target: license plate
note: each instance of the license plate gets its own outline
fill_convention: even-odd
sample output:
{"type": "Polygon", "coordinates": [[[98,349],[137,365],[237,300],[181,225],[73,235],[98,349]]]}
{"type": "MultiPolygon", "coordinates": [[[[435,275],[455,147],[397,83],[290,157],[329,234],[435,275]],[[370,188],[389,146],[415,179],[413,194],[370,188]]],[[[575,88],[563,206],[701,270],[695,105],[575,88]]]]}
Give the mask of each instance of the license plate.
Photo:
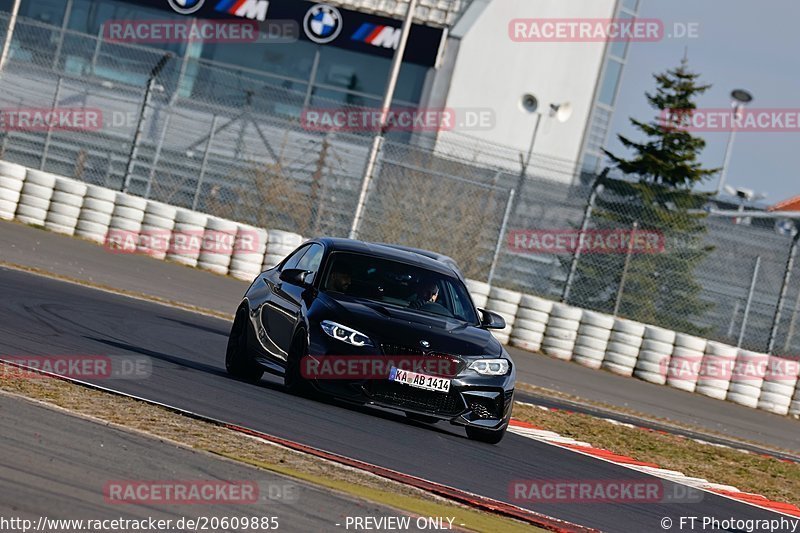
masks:
{"type": "Polygon", "coordinates": [[[392,367],[390,371],[389,380],[393,381],[413,387],[426,390],[444,393],[448,393],[450,389],[451,379],[442,378],[413,372],[392,367]]]}

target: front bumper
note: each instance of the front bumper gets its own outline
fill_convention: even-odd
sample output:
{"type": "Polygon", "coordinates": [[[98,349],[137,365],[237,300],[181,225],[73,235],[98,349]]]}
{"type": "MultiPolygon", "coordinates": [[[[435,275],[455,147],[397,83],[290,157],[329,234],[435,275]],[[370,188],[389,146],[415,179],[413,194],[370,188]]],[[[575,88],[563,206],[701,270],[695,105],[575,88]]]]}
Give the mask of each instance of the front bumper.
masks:
{"type": "MultiPolygon", "coordinates": [[[[450,391],[446,393],[424,390],[384,379],[352,380],[311,380],[311,384],[321,393],[354,402],[410,412],[448,421],[453,424],[495,430],[505,429],[511,415],[516,372],[512,361],[509,373],[503,376],[484,376],[466,367],[472,359],[462,358],[464,362],[456,376],[452,378],[450,391]]],[[[329,342],[325,338],[312,343],[312,353],[328,356],[343,356],[343,351],[359,357],[367,354],[368,350],[364,349],[362,354],[353,354],[354,348],[338,346],[339,342],[329,342]]]]}

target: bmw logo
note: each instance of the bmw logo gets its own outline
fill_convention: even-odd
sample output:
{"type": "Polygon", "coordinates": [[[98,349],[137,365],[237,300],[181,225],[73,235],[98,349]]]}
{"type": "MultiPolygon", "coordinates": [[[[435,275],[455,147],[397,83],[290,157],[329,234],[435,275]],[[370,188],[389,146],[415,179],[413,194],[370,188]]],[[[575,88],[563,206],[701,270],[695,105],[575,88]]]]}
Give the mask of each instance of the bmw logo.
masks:
{"type": "Polygon", "coordinates": [[[310,40],[319,44],[326,44],[331,42],[337,38],[342,30],[342,17],[338,9],[332,6],[325,4],[317,4],[310,8],[304,19],[304,27],[306,35],[310,40]]]}
{"type": "Polygon", "coordinates": [[[173,10],[181,14],[186,15],[194,13],[200,9],[204,5],[205,0],[168,0],[169,5],[171,6],[173,10]]]}
{"type": "Polygon", "coordinates": [[[431,343],[425,340],[421,340],[420,343],[420,345],[424,348],[429,348],[431,343]]]}

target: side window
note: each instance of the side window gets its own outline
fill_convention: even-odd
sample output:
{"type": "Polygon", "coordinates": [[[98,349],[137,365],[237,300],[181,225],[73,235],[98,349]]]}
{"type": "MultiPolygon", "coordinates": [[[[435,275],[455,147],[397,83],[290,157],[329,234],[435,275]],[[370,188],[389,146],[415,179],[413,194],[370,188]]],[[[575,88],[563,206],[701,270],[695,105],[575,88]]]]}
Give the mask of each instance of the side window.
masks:
{"type": "Polygon", "coordinates": [[[312,283],[315,276],[319,268],[323,255],[323,247],[317,244],[313,244],[309,246],[308,252],[304,254],[295,268],[313,272],[313,274],[309,275],[306,279],[307,282],[312,283]]]}
{"type": "Polygon", "coordinates": [[[284,264],[281,270],[300,268],[297,266],[300,261],[305,253],[309,250],[310,246],[304,246],[298,250],[293,253],[284,264]]]}

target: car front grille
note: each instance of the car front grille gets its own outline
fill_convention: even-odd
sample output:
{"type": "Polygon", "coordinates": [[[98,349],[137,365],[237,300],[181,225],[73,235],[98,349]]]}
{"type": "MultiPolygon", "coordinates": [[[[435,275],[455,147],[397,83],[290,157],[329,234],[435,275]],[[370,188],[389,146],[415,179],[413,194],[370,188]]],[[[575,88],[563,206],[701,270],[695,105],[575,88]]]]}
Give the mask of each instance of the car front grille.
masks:
{"type": "Polygon", "coordinates": [[[434,413],[449,416],[454,416],[462,412],[465,406],[460,394],[452,390],[446,394],[438,392],[428,391],[389,381],[376,381],[371,384],[370,395],[375,401],[391,405],[400,409],[406,409],[434,413]]]}
{"type": "MultiPolygon", "coordinates": [[[[453,377],[463,372],[466,368],[466,362],[458,356],[448,354],[426,351],[416,348],[406,346],[391,344],[380,344],[384,355],[399,356],[424,357],[434,358],[447,361],[452,362],[454,366],[448,366],[450,373],[449,377],[453,377]]],[[[441,375],[447,376],[446,373],[441,375]]]]}

